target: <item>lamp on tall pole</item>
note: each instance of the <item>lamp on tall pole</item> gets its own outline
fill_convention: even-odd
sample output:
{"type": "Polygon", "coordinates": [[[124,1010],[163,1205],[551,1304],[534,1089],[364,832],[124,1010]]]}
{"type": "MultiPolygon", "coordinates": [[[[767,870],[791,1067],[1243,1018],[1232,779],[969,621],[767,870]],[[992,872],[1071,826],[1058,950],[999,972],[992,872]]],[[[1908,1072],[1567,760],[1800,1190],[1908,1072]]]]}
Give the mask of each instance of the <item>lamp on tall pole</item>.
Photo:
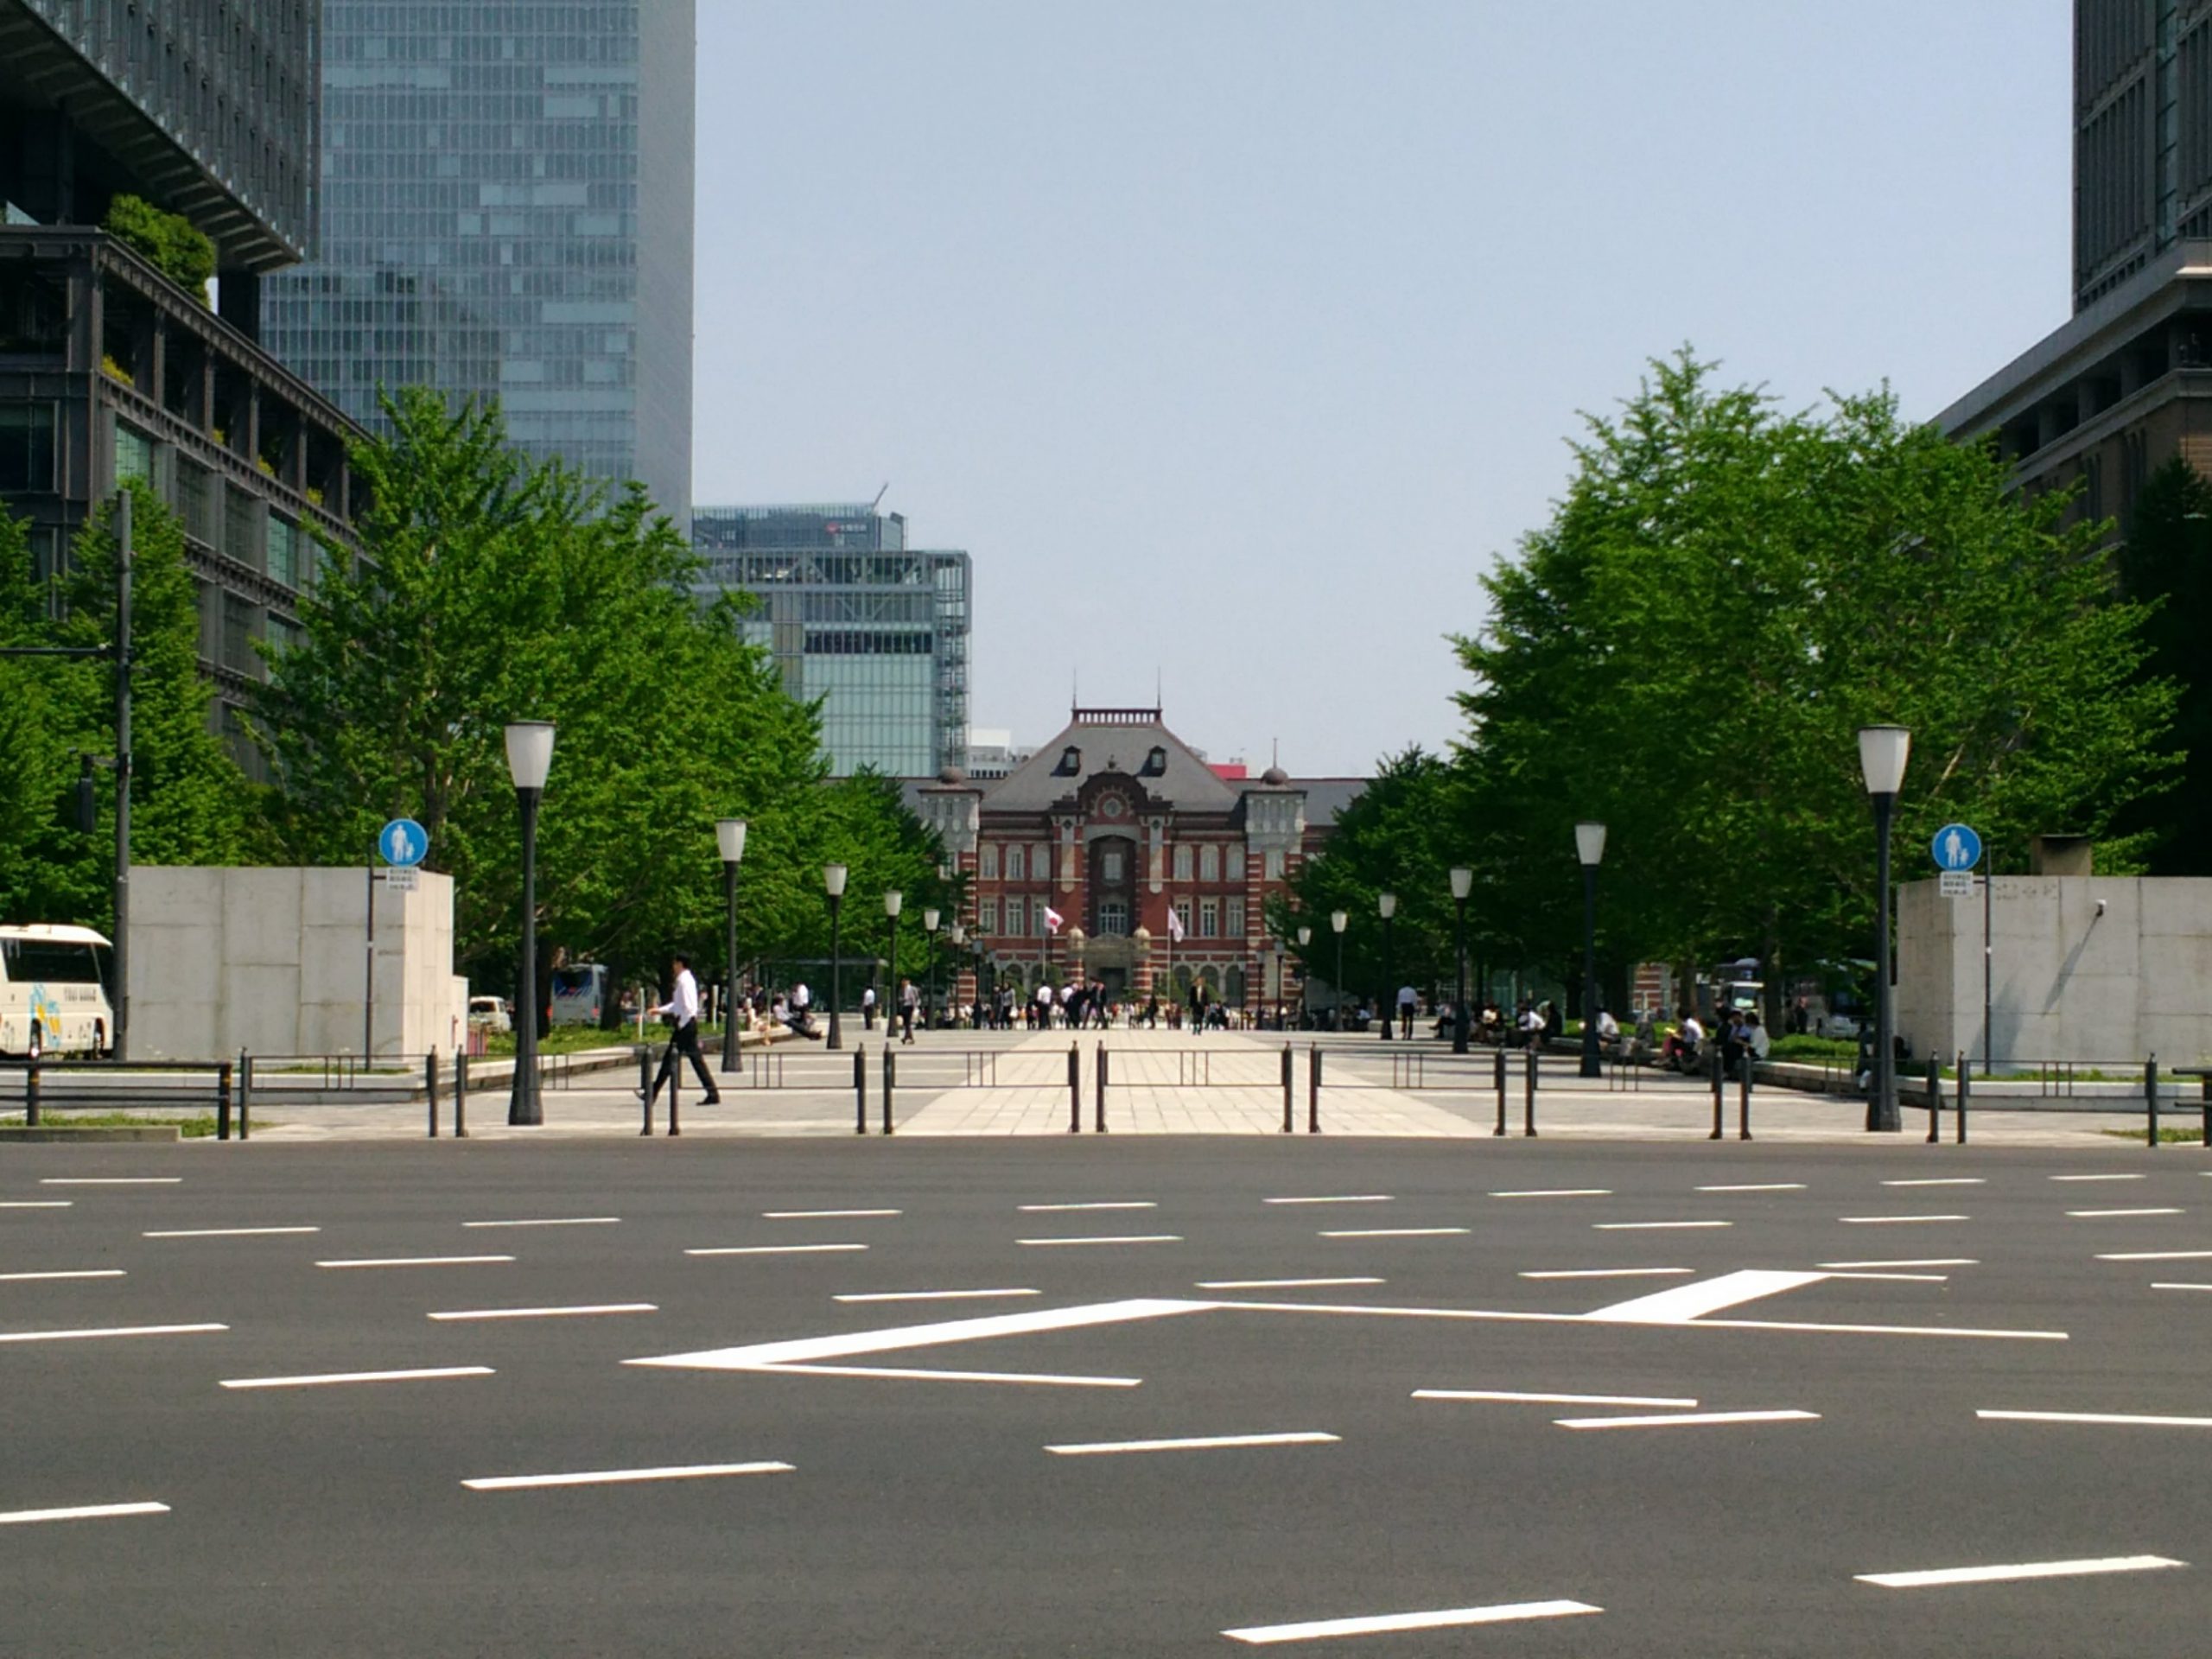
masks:
{"type": "MultiPolygon", "coordinates": [[[[959,965],[964,956],[968,942],[964,924],[956,920],[950,925],[948,931],[949,940],[955,955],[953,994],[957,996],[957,980],[960,976],[959,965]]],[[[952,1024],[957,1029],[961,1012],[957,1006],[952,1012],[952,1024]]],[[[980,1029],[980,1020],[976,1026],[980,1029]]]]}
{"type": "Polygon", "coordinates": [[[1586,1079],[1603,1076],[1597,1014],[1597,973],[1594,950],[1594,931],[1597,873],[1605,849],[1607,828],[1601,823],[1581,821],[1574,828],[1578,855],[1582,868],[1585,902],[1584,974],[1582,1001],[1582,1035],[1580,1075],[1586,1079]]]}
{"type": "Polygon", "coordinates": [[[1863,728],[1858,734],[1863,779],[1872,803],[1877,831],[1878,888],[1876,993],[1876,1050],[1873,1058],[1873,1087],[1869,1097],[1866,1128],[1873,1132],[1897,1132],[1901,1127],[1895,1079],[1891,968],[1891,836],[1894,810],[1909,758],[1911,733],[1894,724],[1863,728]]]}
{"type": "Polygon", "coordinates": [[[1304,1029],[1307,1021],[1307,978],[1306,952],[1311,940],[1312,931],[1310,925],[1302,925],[1295,931],[1299,947],[1300,988],[1300,1026],[1304,1029]]]}
{"type": "Polygon", "coordinates": [[[555,726],[545,721],[518,721],[506,725],[505,734],[507,759],[518,803],[522,845],[522,930],[518,975],[516,1061],[511,1088],[509,1122],[511,1126],[537,1126],[543,1122],[537,1063],[539,1010],[537,982],[535,868],[538,810],[555,743],[555,726]]]}
{"type": "Polygon", "coordinates": [[[724,1029],[721,1070],[726,1073],[737,1069],[739,1051],[737,1008],[736,880],[747,833],[747,821],[742,818],[723,818],[715,823],[718,846],[724,873],[725,909],[725,944],[723,1017],[724,1029]]]}
{"type": "Polygon", "coordinates": [[[1377,906],[1382,925],[1384,985],[1377,1002],[1382,1040],[1389,1040],[1393,1037],[1394,1013],[1394,988],[1390,982],[1395,978],[1391,926],[1397,904],[1397,897],[1394,892],[1385,891],[1377,895],[1377,906]]]}
{"type": "Polygon", "coordinates": [[[1336,938],[1336,963],[1334,975],[1332,1015],[1332,1028],[1341,1032],[1344,1028],[1343,1007],[1344,984],[1343,958],[1344,955],[1344,938],[1349,919],[1348,912],[1338,908],[1331,913],[1331,925],[1336,938]]]}
{"type": "Polygon", "coordinates": [[[1454,1053],[1468,1052],[1470,1024],[1467,1001],[1467,957],[1465,931],[1465,915],[1467,901],[1471,890],[1472,870],[1465,867],[1453,867],[1449,873],[1450,887],[1455,907],[1455,946],[1457,976],[1452,1042],[1454,1053]]]}
{"type": "Polygon", "coordinates": [[[842,1048],[839,1014],[841,1001],[840,909],[849,875],[848,867],[839,862],[824,866],[823,878],[830,918],[830,1024],[825,1046],[831,1051],[842,1048]]]}
{"type": "Polygon", "coordinates": [[[896,939],[899,918],[903,907],[903,892],[898,889],[886,890],[883,901],[887,929],[887,949],[885,989],[881,1002],[881,1010],[885,1017],[887,1030],[898,1020],[899,1011],[897,1005],[896,939]]]}
{"type": "Polygon", "coordinates": [[[929,1029],[934,1018],[937,976],[937,937],[942,913],[937,906],[925,908],[923,915],[925,933],[928,938],[926,998],[924,1006],[924,1027],[929,1029]]]}

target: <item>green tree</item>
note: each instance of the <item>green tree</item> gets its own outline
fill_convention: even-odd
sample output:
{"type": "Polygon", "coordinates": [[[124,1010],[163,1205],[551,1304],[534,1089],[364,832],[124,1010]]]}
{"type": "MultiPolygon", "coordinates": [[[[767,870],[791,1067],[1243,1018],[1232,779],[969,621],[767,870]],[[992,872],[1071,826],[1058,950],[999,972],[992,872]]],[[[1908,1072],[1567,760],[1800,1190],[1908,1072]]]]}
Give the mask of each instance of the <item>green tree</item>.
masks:
{"type": "Polygon", "coordinates": [[[2208,848],[2212,848],[2212,671],[2205,663],[2204,641],[2212,636],[2212,484],[2178,457],[2153,473],[2136,498],[2128,534],[2116,553],[2122,591],[2152,609],[2144,636],[2150,651],[2140,674],[2145,680],[2172,682],[2179,690],[2173,734],[2186,754],[2171,792],[2139,803],[2126,818],[2150,842],[2145,863],[2151,874],[2195,875],[2208,874],[2208,848]]]}
{"type": "Polygon", "coordinates": [[[207,302],[206,284],[215,273],[216,257],[213,242],[184,217],[161,210],[139,197],[125,194],[114,197],[103,228],[138,252],[204,307],[207,302]]]}

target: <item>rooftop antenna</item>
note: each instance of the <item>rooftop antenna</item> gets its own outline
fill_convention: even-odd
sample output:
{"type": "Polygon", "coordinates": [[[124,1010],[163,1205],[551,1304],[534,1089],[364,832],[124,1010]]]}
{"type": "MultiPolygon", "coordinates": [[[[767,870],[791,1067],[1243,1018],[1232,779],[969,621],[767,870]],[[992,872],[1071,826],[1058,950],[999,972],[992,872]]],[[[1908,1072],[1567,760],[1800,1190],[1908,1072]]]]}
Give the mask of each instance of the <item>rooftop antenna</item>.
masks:
{"type": "Polygon", "coordinates": [[[1080,705],[1079,689],[1079,670],[1071,667],[1071,718],[1080,705]]]}
{"type": "Polygon", "coordinates": [[[1271,768],[1279,770],[1279,738],[1271,739],[1271,768]]]}
{"type": "Polygon", "coordinates": [[[868,510],[870,516],[874,515],[889,489],[889,484],[887,480],[879,491],[868,510]]]}
{"type": "Polygon", "coordinates": [[[1164,709],[1162,690],[1163,678],[1161,668],[1156,663],[1155,672],[1155,713],[1164,709]]]}

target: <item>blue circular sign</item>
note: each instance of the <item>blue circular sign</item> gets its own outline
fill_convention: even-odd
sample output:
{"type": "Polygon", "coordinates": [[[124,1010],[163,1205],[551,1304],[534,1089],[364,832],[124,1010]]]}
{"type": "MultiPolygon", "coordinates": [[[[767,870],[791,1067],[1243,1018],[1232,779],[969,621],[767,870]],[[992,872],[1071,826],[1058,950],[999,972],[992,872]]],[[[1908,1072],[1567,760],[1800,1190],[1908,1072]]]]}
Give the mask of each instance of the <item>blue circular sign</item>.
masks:
{"type": "Polygon", "coordinates": [[[429,842],[427,832],[419,823],[410,818],[401,817],[388,822],[379,832],[378,838],[378,850],[387,864],[397,868],[413,868],[420,865],[427,855],[429,842]]]}
{"type": "Polygon", "coordinates": [[[1931,843],[1932,855],[1938,869],[1945,871],[1967,871],[1974,868],[1981,859],[1983,849],[1980,838],[1973,829],[1961,823],[1951,823],[1938,830],[1931,843]]]}

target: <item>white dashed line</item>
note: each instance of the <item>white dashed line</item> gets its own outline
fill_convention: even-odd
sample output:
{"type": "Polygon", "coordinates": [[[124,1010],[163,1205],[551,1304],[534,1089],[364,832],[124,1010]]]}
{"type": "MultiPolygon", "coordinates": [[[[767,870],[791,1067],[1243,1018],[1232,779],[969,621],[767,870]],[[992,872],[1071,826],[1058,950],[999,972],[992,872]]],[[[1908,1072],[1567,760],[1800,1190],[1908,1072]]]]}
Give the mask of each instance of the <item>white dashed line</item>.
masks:
{"type": "Polygon", "coordinates": [[[1109,1236],[1022,1238],[1016,1241],[1019,1245],[1031,1247],[1137,1244],[1156,1243],[1183,1242],[1181,1236],[1166,1235],[1144,1236],[1109,1236]]]}
{"type": "Polygon", "coordinates": [[[467,1478],[460,1483],[467,1489],[480,1491],[502,1491],[667,1481],[791,1472],[794,1465],[780,1462],[754,1462],[685,1465],[550,1474],[467,1478]]]}
{"type": "Polygon", "coordinates": [[[318,1226],[299,1225],[155,1230],[143,1231],[141,1236],[149,1239],[245,1236],[314,1234],[321,1230],[318,1226]]]}
{"type": "Polygon", "coordinates": [[[1769,1422],[1818,1421],[1820,1414],[1799,1410],[1780,1410],[1701,1413],[1669,1415],[1585,1418],[1554,1420],[1560,1427],[1580,1430],[1690,1426],[1719,1426],[1769,1422]]]}
{"type": "Polygon", "coordinates": [[[1734,1224],[1727,1220],[1713,1219],[1695,1220],[1605,1223],[1593,1224],[1593,1227],[1601,1230],[1667,1230],[1723,1229],[1732,1227],[1734,1224]]]}
{"type": "Polygon", "coordinates": [[[461,1225],[465,1229],[525,1228],[619,1224],[621,1218],[618,1217],[580,1217],[505,1219],[481,1220],[463,1222],[461,1225]]]}
{"type": "Polygon", "coordinates": [[[1354,1195],[1286,1197],[1269,1198],[1262,1201],[1268,1205],[1313,1205],[1380,1203],[1395,1201],[1392,1195],[1364,1194],[1354,1195]]]}
{"type": "Polygon", "coordinates": [[[430,1312],[426,1317],[434,1321],[471,1321],[613,1315],[657,1312],[657,1305],[644,1303],[578,1305],[430,1312]]]}
{"type": "Polygon", "coordinates": [[[1907,1224],[1940,1223],[1961,1223],[1970,1220],[1969,1217],[1961,1214],[1913,1214],[1881,1216],[1847,1216],[1837,1218],[1845,1224],[1907,1224]]]}
{"type": "Polygon", "coordinates": [[[1959,1584],[1994,1582],[2140,1571],[2184,1567],[2185,1562],[2152,1555],[2133,1556],[1854,1575],[1858,1581],[1893,1588],[1923,1587],[1959,1584]]]}
{"type": "Polygon", "coordinates": [[[1223,1630],[1224,1637],[1249,1644],[1259,1645],[1361,1635],[1446,1628],[1599,1613],[1603,1608],[1573,1600],[1542,1601],[1334,1619],[1223,1630]]]}
{"type": "Polygon", "coordinates": [[[236,1390],[325,1386],[372,1382],[432,1380],[494,1375],[493,1368],[483,1366],[461,1366],[391,1370],[256,1377],[221,1380],[219,1387],[236,1390]]]}
{"type": "Polygon", "coordinates": [[[981,1289],[840,1294],[832,1299],[841,1303],[861,1303],[1001,1299],[1035,1296],[1042,1294],[1033,1287],[982,1288],[981,1289]]]}
{"type": "Polygon", "coordinates": [[[1948,1282],[1948,1274],[1929,1273],[1878,1270],[1836,1270],[1830,1273],[1830,1277],[1854,1280],[1931,1282],[1948,1282]]]}
{"type": "Polygon", "coordinates": [[[1591,1196],[1612,1196],[1612,1191],[1609,1189],[1538,1189],[1535,1190],[1516,1190],[1491,1192],[1487,1195],[1494,1198],[1565,1198],[1591,1196]]]}
{"type": "Polygon", "coordinates": [[[1695,1408],[1700,1402],[1695,1398],[1620,1396],[1558,1393],[1446,1389],[1416,1389],[1410,1395],[1414,1399],[1652,1408],[1695,1408]]]}
{"type": "Polygon", "coordinates": [[[1703,1192],[1745,1192],[1796,1191],[1807,1190],[1804,1183],[1758,1183],[1700,1185],[1693,1190],[1703,1192]]]}
{"type": "Polygon", "coordinates": [[[904,1213],[900,1209],[857,1209],[771,1211],[763,1213],[763,1218],[779,1220],[792,1219],[871,1218],[899,1217],[904,1213]]]}
{"type": "Polygon", "coordinates": [[[0,1201],[0,1209],[55,1209],[73,1207],[73,1200],[36,1200],[0,1201]]]}
{"type": "Polygon", "coordinates": [[[1567,1270],[1531,1270],[1521,1272],[1518,1276],[1533,1280],[1560,1280],[1688,1275],[1694,1272],[1694,1268],[1672,1267],[1649,1267],[1567,1270]]]}
{"type": "Polygon", "coordinates": [[[1866,1261],[1828,1262],[1818,1264],[1821,1268],[1833,1271],[1896,1268],[1899,1269],[1980,1265],[1978,1260],[1971,1258],[1916,1258],[1866,1261]]]}
{"type": "Polygon", "coordinates": [[[1378,1285],[1387,1282],[1384,1278],[1373,1276],[1345,1276],[1217,1281],[1198,1281],[1194,1287],[1217,1290],[1234,1290],[1367,1285],[1378,1285]]]}
{"type": "Polygon", "coordinates": [[[1375,1238],[1460,1236],[1469,1235],[1471,1230],[1465,1227],[1440,1226],[1344,1230],[1324,1230],[1317,1236],[1326,1238],[1375,1238]]]}
{"type": "Polygon", "coordinates": [[[1976,1412],[1977,1418],[1991,1421],[2024,1421],[2099,1425],[2212,1428],[2212,1417],[1982,1409],[1976,1412]]]}
{"type": "Polygon", "coordinates": [[[218,1323],[191,1324],[0,1332],[0,1344],[143,1337],[228,1332],[230,1326],[218,1323]]]}
{"type": "Polygon", "coordinates": [[[160,1503],[144,1502],[0,1512],[0,1525],[10,1525],[169,1513],[169,1506],[160,1503]]]}
{"type": "Polygon", "coordinates": [[[683,1252],[689,1256],[712,1256],[769,1255],[801,1255],[857,1252],[865,1250],[869,1247],[858,1242],[799,1245],[690,1248],[683,1252]]]}
{"type": "Polygon", "coordinates": [[[1022,1205],[1016,1207],[1020,1212],[1038,1213],[1097,1211],[1125,1211],[1157,1209],[1157,1203],[1151,1201],[1087,1201],[1022,1205]]]}
{"type": "Polygon", "coordinates": [[[317,1261],[315,1265],[321,1268],[338,1269],[401,1268],[409,1267],[512,1263],[516,1259],[512,1255],[471,1255],[335,1259],[317,1261]]]}
{"type": "Polygon", "coordinates": [[[2140,1217],[2179,1215],[2184,1212],[2180,1207],[2139,1207],[2111,1209],[2073,1210],[2065,1212],[2070,1218],[2114,1218],[2140,1217]]]}
{"type": "Polygon", "coordinates": [[[1986,1184],[1985,1178],[1912,1178],[1914,1179],[1886,1179],[1880,1184],[1889,1187],[1954,1186],[1986,1184]]]}
{"type": "Polygon", "coordinates": [[[0,1274],[0,1282],[11,1282],[107,1278],[125,1276],[125,1269],[88,1269],[35,1271],[0,1274]]]}
{"type": "Polygon", "coordinates": [[[2132,1262],[2212,1259],[2212,1250],[2174,1250],[2169,1251],[2129,1252],[2100,1254],[2094,1258],[2101,1261],[2132,1262]]]}
{"type": "Polygon", "coordinates": [[[1298,1445],[1335,1444],[1340,1440],[1337,1435],[1319,1432],[1285,1433],[1112,1442],[1071,1443],[1046,1446],[1045,1451],[1060,1456],[1083,1456],[1298,1445]]]}
{"type": "Polygon", "coordinates": [[[135,1178],[41,1178],[41,1185],[181,1185],[182,1177],[138,1177],[135,1178]]]}
{"type": "Polygon", "coordinates": [[[2047,1178],[2053,1182],[2069,1183],[2142,1180],[2148,1178],[2145,1174],[2136,1173],[2056,1175],[2047,1178]]]}
{"type": "Polygon", "coordinates": [[[2152,1287],[2159,1289],[2197,1291],[2212,1291],[2212,1284],[2174,1281],[2154,1281],[2152,1287]]]}

